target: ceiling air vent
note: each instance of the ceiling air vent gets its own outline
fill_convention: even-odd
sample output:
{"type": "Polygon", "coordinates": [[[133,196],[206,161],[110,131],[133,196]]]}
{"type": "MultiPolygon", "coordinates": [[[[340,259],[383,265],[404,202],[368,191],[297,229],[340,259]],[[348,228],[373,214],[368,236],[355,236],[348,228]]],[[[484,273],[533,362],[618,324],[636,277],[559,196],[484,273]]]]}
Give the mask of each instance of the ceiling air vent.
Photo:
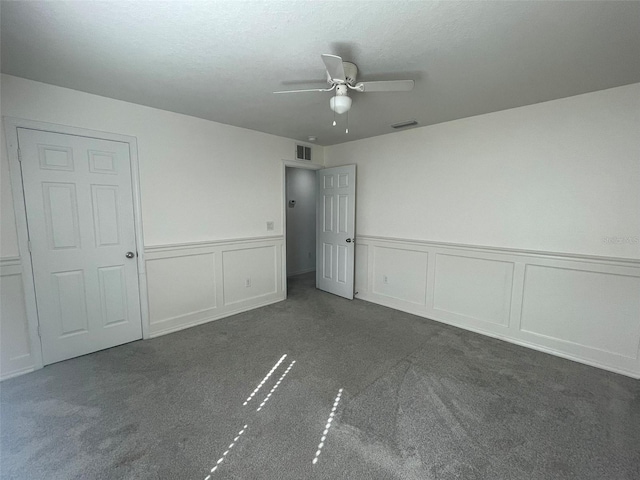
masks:
{"type": "Polygon", "coordinates": [[[297,144],[296,147],[296,159],[299,160],[305,160],[310,161],[311,159],[311,147],[303,145],[297,144]]]}
{"type": "Polygon", "coordinates": [[[410,121],[409,121],[393,124],[391,126],[392,128],[397,129],[402,129],[418,125],[418,122],[414,120],[410,121]]]}

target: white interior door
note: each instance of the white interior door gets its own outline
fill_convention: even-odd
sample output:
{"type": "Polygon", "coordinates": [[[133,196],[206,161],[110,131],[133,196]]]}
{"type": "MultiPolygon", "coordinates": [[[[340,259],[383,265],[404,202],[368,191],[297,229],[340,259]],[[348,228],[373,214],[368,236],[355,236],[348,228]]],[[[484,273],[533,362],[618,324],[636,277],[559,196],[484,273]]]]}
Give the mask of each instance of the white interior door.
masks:
{"type": "Polygon", "coordinates": [[[142,338],[136,254],[131,169],[128,143],[18,128],[18,139],[37,307],[44,365],[142,338]]]}
{"type": "Polygon", "coordinates": [[[354,284],[355,230],[355,201],[356,165],[343,166],[317,170],[317,176],[318,186],[317,190],[318,196],[317,203],[316,282],[317,288],[353,300],[354,284]]]}

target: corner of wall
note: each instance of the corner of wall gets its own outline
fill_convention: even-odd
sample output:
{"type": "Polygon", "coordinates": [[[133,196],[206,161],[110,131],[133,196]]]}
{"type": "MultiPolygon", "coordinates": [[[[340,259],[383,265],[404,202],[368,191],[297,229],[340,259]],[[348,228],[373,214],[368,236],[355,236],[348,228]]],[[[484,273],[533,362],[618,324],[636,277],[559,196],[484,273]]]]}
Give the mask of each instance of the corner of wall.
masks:
{"type": "Polygon", "coordinates": [[[319,164],[320,165],[325,166],[325,147],[321,145],[313,145],[312,148],[312,153],[313,163],[319,164]]]}

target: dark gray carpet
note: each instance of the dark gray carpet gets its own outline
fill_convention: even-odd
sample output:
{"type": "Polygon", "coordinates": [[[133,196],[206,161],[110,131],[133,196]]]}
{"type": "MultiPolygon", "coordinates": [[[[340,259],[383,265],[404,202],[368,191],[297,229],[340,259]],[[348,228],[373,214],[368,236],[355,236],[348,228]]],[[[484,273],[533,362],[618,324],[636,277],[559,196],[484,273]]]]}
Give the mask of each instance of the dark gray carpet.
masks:
{"type": "Polygon", "coordinates": [[[137,342],[50,366],[1,384],[1,472],[4,479],[206,479],[349,479],[640,479],[640,382],[358,300],[348,301],[313,289],[313,274],[292,279],[287,301],[152,340],[137,342]],[[339,388],[344,389],[316,465],[312,464],[339,388]],[[245,407],[243,402],[284,353],[288,356],[245,407]],[[295,363],[259,413],[255,411],[294,359],[295,363]]]}

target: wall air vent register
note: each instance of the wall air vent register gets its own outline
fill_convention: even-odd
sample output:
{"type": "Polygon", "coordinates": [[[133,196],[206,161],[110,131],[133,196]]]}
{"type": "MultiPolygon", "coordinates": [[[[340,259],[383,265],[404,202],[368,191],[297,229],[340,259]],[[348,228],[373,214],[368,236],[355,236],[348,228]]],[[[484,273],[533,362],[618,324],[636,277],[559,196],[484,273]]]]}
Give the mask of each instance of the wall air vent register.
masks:
{"type": "Polygon", "coordinates": [[[311,161],[311,147],[303,145],[297,144],[296,145],[296,159],[298,160],[302,160],[311,161]]]}

